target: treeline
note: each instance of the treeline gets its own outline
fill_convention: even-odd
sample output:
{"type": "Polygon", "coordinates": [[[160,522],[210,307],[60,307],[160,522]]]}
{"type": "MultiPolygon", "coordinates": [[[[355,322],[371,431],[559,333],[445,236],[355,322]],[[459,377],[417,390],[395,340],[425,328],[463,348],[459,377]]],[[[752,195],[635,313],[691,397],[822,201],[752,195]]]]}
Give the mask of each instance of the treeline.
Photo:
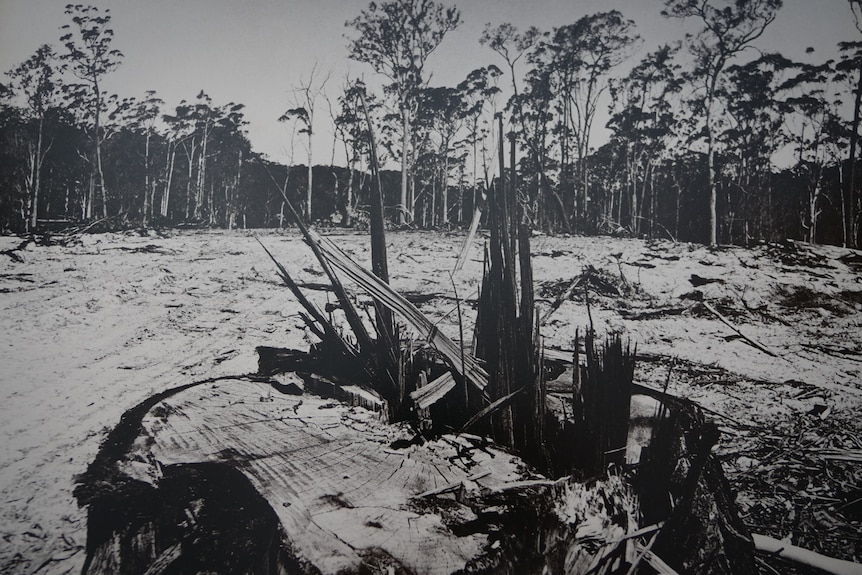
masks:
{"type": "MultiPolygon", "coordinates": [[[[643,44],[633,22],[617,11],[595,13],[549,31],[488,24],[479,42],[487,48],[488,61],[455,86],[430,86],[426,60],[460,22],[459,10],[429,0],[396,0],[372,4],[347,24],[349,57],[372,67],[385,80],[378,93],[346,78],[336,95],[328,78],[312,75],[296,87],[294,104],[279,119],[293,126],[294,139],[304,134],[305,166],[286,167],[256,154],[247,139],[242,103],[214,103],[205,92],[168,109],[153,91],[137,99],[107,94],[102,88],[105,77],[121,64],[123,55],[113,48],[110,13],[91,6],[68,5],[61,50],[47,44],[8,74],[0,98],[0,229],[25,232],[53,220],[81,222],[112,221],[116,225],[267,227],[286,224],[285,196],[308,221],[361,222],[371,183],[373,142],[381,166],[400,164],[400,173],[381,171],[388,218],[394,224],[421,227],[465,226],[494,186],[499,163],[516,166],[507,177],[515,183],[533,229],[587,233],[621,233],[711,243],[742,243],[789,238],[854,246],[861,244],[858,139],[862,85],[862,41],[839,42],[839,59],[795,62],[780,55],[751,50],[781,9],[781,0],[749,0],[745,2],[665,0],[665,17],[697,22],[700,31],[676,44],[661,45],[637,62],[633,58],[643,44]],[[310,151],[326,131],[317,129],[325,109],[333,128],[330,165],[314,164],[310,151]],[[611,114],[601,143],[594,135],[599,110],[607,105],[611,114]],[[509,139],[502,148],[495,139],[502,131],[509,139]],[[337,151],[345,166],[334,166],[337,151]]],[[[862,15],[862,0],[848,0],[848,18],[862,15]]]]}

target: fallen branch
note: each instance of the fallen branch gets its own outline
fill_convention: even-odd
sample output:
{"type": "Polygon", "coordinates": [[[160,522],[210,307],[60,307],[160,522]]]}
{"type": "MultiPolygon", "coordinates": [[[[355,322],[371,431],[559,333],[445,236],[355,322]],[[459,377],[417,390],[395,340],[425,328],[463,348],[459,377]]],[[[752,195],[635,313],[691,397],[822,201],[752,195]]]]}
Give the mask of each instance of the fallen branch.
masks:
{"type": "Polygon", "coordinates": [[[574,279],[573,281],[561,295],[557,297],[553,303],[540,319],[540,325],[544,325],[550,317],[562,304],[565,301],[571,296],[583,280],[585,276],[581,274],[574,279]]]}
{"type": "Polygon", "coordinates": [[[862,450],[858,449],[826,449],[824,450],[818,450],[817,453],[827,460],[839,461],[856,462],[862,463],[862,450]]]}
{"type": "Polygon", "coordinates": [[[787,543],[765,535],[752,534],[756,550],[797,563],[809,566],[836,575],[862,575],[862,564],[830,557],[787,543]]]}
{"type": "MultiPolygon", "coordinates": [[[[441,487],[430,490],[411,496],[411,499],[417,499],[445,493],[456,490],[463,485],[464,481],[457,481],[455,482],[449,483],[441,487]]],[[[491,474],[491,471],[480,471],[468,477],[465,481],[476,481],[485,477],[491,474]]]]}
{"type": "Polygon", "coordinates": [[[703,304],[706,309],[712,313],[723,323],[731,329],[744,340],[757,349],[773,357],[779,357],[777,354],[758,342],[745,335],[725,317],[707,302],[704,301],[703,304]]]}
{"type": "Polygon", "coordinates": [[[526,389],[527,385],[498,399],[478,412],[467,421],[462,427],[460,431],[464,431],[482,419],[510,405],[517,395],[526,389]]]}
{"type": "Polygon", "coordinates": [[[802,347],[841,359],[856,362],[862,362],[862,359],[850,356],[851,354],[858,355],[858,353],[851,350],[843,350],[838,348],[822,345],[817,345],[802,343],[802,347]]]}

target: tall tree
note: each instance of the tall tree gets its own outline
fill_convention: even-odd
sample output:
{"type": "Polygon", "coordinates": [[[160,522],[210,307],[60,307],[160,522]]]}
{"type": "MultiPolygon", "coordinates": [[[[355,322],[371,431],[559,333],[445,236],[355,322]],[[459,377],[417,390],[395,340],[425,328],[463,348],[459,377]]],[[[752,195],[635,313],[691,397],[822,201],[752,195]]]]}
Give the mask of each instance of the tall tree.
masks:
{"type": "Polygon", "coordinates": [[[560,104],[560,119],[563,149],[562,166],[562,178],[568,178],[567,169],[570,163],[567,150],[570,137],[574,140],[576,159],[576,173],[575,216],[587,222],[589,194],[587,189],[589,178],[587,159],[590,149],[592,128],[601,95],[606,91],[609,73],[629,56],[630,48],[640,39],[634,32],[634,21],[625,19],[619,11],[613,10],[583,17],[573,24],[556,28],[544,51],[550,58],[548,70],[556,82],[560,104]]]}
{"type": "Polygon", "coordinates": [[[649,207],[647,220],[650,224],[649,232],[652,237],[655,231],[655,191],[652,187],[654,171],[665,153],[671,146],[671,141],[674,136],[675,117],[674,110],[675,98],[682,86],[679,65],[673,60],[678,48],[674,46],[664,45],[642,59],[625,78],[611,83],[612,112],[608,127],[613,130],[613,139],[618,141],[624,150],[626,186],[628,190],[628,202],[621,196],[615,200],[612,196],[606,207],[606,217],[615,219],[620,225],[626,225],[623,207],[627,207],[629,229],[636,234],[640,234],[645,200],[649,197],[649,207]]]}
{"type": "Polygon", "coordinates": [[[675,18],[694,18],[701,21],[702,29],[689,40],[688,47],[695,60],[694,77],[702,91],[703,102],[704,126],[706,138],[709,188],[709,245],[716,245],[718,240],[717,229],[717,189],[715,159],[719,90],[725,70],[730,61],[757,40],[774,20],[783,0],[665,0],[664,16],[675,18]]]}
{"type": "MultiPolygon", "coordinates": [[[[60,38],[68,50],[64,57],[68,61],[72,73],[87,86],[89,94],[84,103],[93,125],[92,141],[93,147],[93,161],[91,165],[91,179],[98,175],[102,204],[102,216],[107,218],[107,193],[101,155],[101,119],[105,104],[105,96],[102,89],[102,83],[104,76],[118,67],[123,57],[121,51],[111,48],[115,32],[109,27],[111,20],[110,10],[103,11],[93,6],[74,5],[70,4],[66,6],[65,13],[71,17],[73,25],[67,24],[60,29],[69,31],[60,38]]],[[[90,209],[93,202],[93,187],[91,186],[90,209]]]]}
{"type": "Polygon", "coordinates": [[[130,113],[130,119],[131,127],[143,133],[144,137],[144,172],[143,203],[141,213],[141,225],[145,228],[153,215],[156,185],[156,179],[152,175],[151,160],[152,156],[151,149],[152,140],[156,134],[156,125],[161,113],[161,108],[164,102],[156,96],[155,91],[147,91],[144,100],[133,103],[130,113]]]}
{"type": "Polygon", "coordinates": [[[416,113],[418,90],[427,83],[425,67],[428,58],[440,44],[447,33],[460,25],[460,12],[454,7],[447,7],[430,0],[393,0],[379,4],[374,1],[353,20],[345,24],[355,29],[358,34],[348,45],[350,58],[371,65],[376,72],[382,74],[390,80],[388,91],[396,96],[402,125],[401,132],[401,194],[398,219],[399,223],[404,224],[411,204],[408,192],[409,153],[412,137],[411,122],[416,113]]]}
{"type": "MultiPolygon", "coordinates": [[[[862,117],[862,41],[840,42],[841,60],[837,67],[840,73],[853,83],[853,99],[854,103],[848,155],[848,167],[849,175],[844,178],[845,183],[844,202],[844,228],[845,246],[852,247],[859,247],[862,243],[862,223],[860,219],[862,215],[862,205],[860,205],[860,195],[857,190],[857,183],[856,170],[860,121],[862,117]]],[[[848,0],[853,16],[856,29],[862,34],[862,0],[848,0]]]]}
{"type": "Polygon", "coordinates": [[[807,232],[807,241],[814,243],[819,242],[818,224],[825,207],[831,202],[827,187],[826,172],[829,166],[836,165],[840,171],[840,157],[842,129],[839,113],[841,102],[830,90],[829,79],[834,73],[832,60],[818,65],[796,64],[798,72],[783,84],[782,88],[793,93],[785,102],[794,115],[787,123],[793,145],[798,157],[797,172],[806,184],[807,194],[803,224],[807,232]]]}
{"type": "Polygon", "coordinates": [[[37,225],[39,198],[41,186],[43,164],[52,144],[45,144],[45,124],[49,111],[59,104],[61,89],[58,78],[62,67],[54,50],[50,45],[42,45],[30,58],[6,74],[12,81],[12,89],[19,92],[25,103],[25,119],[35,123],[35,137],[28,143],[27,166],[25,179],[28,201],[28,213],[24,223],[29,230],[35,229],[37,225]]]}
{"type": "Polygon", "coordinates": [[[726,151],[722,154],[725,164],[726,184],[724,188],[726,199],[724,216],[729,241],[739,236],[745,244],[752,234],[756,237],[768,237],[772,230],[772,158],[787,142],[782,129],[786,118],[787,106],[781,89],[786,73],[793,64],[779,54],[768,53],[741,65],[732,65],[727,68],[727,81],[721,93],[727,99],[726,114],[727,127],[718,137],[726,151]]]}
{"type": "Polygon", "coordinates": [[[306,221],[310,223],[312,219],[313,162],[313,144],[315,109],[317,101],[324,92],[327,83],[331,76],[329,73],[321,78],[317,78],[317,64],[315,63],[307,79],[300,79],[299,83],[293,90],[293,107],[285,112],[278,120],[283,122],[295,120],[301,123],[302,127],[298,132],[306,135],[307,167],[307,188],[305,205],[303,210],[306,221]]]}

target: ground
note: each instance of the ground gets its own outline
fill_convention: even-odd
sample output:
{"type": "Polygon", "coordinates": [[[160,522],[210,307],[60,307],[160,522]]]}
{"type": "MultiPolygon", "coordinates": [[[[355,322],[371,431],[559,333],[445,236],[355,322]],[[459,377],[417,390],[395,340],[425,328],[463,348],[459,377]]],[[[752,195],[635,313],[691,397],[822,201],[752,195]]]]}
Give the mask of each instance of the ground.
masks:
{"type": "MultiPolygon", "coordinates": [[[[848,250],[791,243],[715,249],[689,244],[616,238],[553,237],[537,235],[531,240],[539,316],[548,314],[542,332],[546,347],[570,354],[575,330],[592,323],[598,333],[623,332],[638,348],[637,382],[693,399],[711,412],[724,433],[717,451],[737,496],[741,513],[752,530],[847,559],[862,560],[862,420],[857,416],[862,403],[862,254],[848,250]]],[[[256,371],[256,345],[306,348],[311,341],[302,328],[298,305],[278,281],[275,267],[251,232],[187,231],[83,235],[26,243],[16,237],[0,237],[0,536],[0,573],[78,573],[84,560],[86,514],[71,497],[75,476],[85,470],[105,436],[124,411],[157,391],[211,377],[256,371]]],[[[465,335],[472,333],[473,309],[482,269],[482,237],[472,243],[465,268],[451,275],[465,236],[458,234],[403,232],[386,236],[392,286],[409,296],[450,338],[459,338],[457,300],[462,302],[465,335]]],[[[258,237],[321,304],[331,295],[318,289],[323,280],[311,253],[294,232],[261,231],[258,237]]],[[[333,239],[364,266],[369,266],[369,237],[360,233],[338,233],[333,239]]]]}

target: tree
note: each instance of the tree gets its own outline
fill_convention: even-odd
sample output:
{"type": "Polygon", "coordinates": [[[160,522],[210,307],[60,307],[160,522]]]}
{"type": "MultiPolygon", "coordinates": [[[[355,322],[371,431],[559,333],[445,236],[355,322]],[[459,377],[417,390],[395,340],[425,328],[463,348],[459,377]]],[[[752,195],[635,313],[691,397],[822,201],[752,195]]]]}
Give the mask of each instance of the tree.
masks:
{"type": "Polygon", "coordinates": [[[350,41],[348,46],[350,58],[371,65],[374,70],[388,78],[391,83],[386,89],[396,96],[402,123],[401,132],[401,193],[398,220],[403,225],[411,203],[408,192],[409,153],[412,137],[411,122],[416,113],[418,90],[426,84],[425,67],[428,58],[440,44],[447,33],[460,25],[460,12],[454,7],[446,7],[431,0],[394,0],[378,4],[374,1],[354,19],[345,23],[356,30],[358,36],[350,41]]]}
{"type": "Polygon", "coordinates": [[[510,74],[514,98],[513,102],[518,102],[519,93],[517,80],[516,65],[534,45],[541,35],[540,31],[535,27],[531,27],[522,33],[510,23],[505,23],[495,26],[488,23],[485,27],[479,41],[481,45],[486,45],[505,60],[510,74]]]}
{"type": "Polygon", "coordinates": [[[733,242],[735,228],[746,244],[752,233],[758,237],[768,237],[772,230],[772,158],[787,142],[782,130],[787,110],[782,89],[784,74],[793,64],[779,54],[764,54],[758,58],[741,65],[732,65],[727,68],[727,81],[720,94],[726,101],[726,116],[727,128],[717,137],[725,150],[723,154],[727,183],[724,187],[727,199],[725,205],[728,238],[733,242]]]}
{"type": "MultiPolygon", "coordinates": [[[[102,216],[107,218],[107,193],[101,155],[101,119],[105,104],[105,97],[101,86],[104,76],[118,67],[123,57],[122,52],[111,48],[114,32],[109,26],[111,19],[109,10],[100,11],[97,7],[68,4],[64,12],[71,17],[74,26],[67,24],[60,28],[69,31],[60,38],[67,50],[64,57],[69,63],[72,73],[85,84],[89,92],[82,104],[86,108],[93,125],[92,133],[93,159],[91,166],[91,181],[98,175],[102,204],[102,216]]],[[[92,216],[91,210],[94,198],[94,188],[91,183],[88,216],[92,216]]]]}
{"type": "Polygon", "coordinates": [[[58,76],[62,68],[53,47],[42,44],[32,56],[7,74],[12,81],[12,88],[23,96],[25,104],[25,119],[34,122],[36,126],[35,142],[29,141],[27,159],[28,166],[25,177],[28,202],[28,212],[25,222],[26,227],[31,230],[37,227],[38,210],[43,164],[52,144],[44,144],[46,119],[50,110],[58,105],[61,92],[58,76]]]}
{"type": "Polygon", "coordinates": [[[787,99],[786,103],[793,113],[788,129],[798,158],[797,171],[807,184],[807,198],[802,226],[807,230],[807,241],[812,244],[819,241],[818,226],[820,216],[831,200],[826,187],[826,170],[831,164],[840,167],[841,136],[843,131],[838,112],[842,101],[829,91],[829,80],[834,73],[832,60],[819,65],[795,64],[798,72],[783,84],[781,88],[796,93],[787,99]]]}
{"type": "Polygon", "coordinates": [[[701,21],[703,28],[695,35],[689,38],[689,49],[695,60],[694,79],[702,90],[704,122],[707,150],[709,193],[709,244],[717,245],[717,188],[715,162],[716,124],[720,84],[725,70],[730,61],[757,40],[774,20],[783,0],[665,0],[664,16],[676,18],[695,18],[701,21]]]}
{"type": "MultiPolygon", "coordinates": [[[[856,169],[860,121],[862,117],[862,41],[839,42],[841,59],[837,66],[839,74],[839,79],[853,83],[853,98],[854,102],[848,156],[848,167],[849,177],[844,177],[845,187],[843,206],[844,216],[843,220],[845,247],[857,247],[862,245],[862,226],[860,220],[862,214],[857,187],[856,169]]],[[[862,33],[862,0],[848,0],[857,30],[862,33]]]]}
{"type": "Polygon", "coordinates": [[[156,133],[155,126],[161,112],[161,108],[164,102],[156,96],[155,91],[147,91],[145,99],[139,102],[135,102],[131,111],[131,127],[143,133],[145,139],[144,154],[144,173],[143,202],[141,214],[141,226],[146,227],[149,219],[153,217],[156,183],[156,179],[152,177],[151,162],[151,142],[156,133]]]}
{"type": "Polygon", "coordinates": [[[629,193],[627,203],[621,196],[616,202],[612,196],[606,208],[607,218],[614,218],[616,209],[616,222],[625,226],[623,204],[628,208],[628,227],[634,234],[640,234],[641,228],[643,205],[646,201],[648,185],[650,235],[654,235],[656,191],[652,186],[654,173],[675,134],[674,97],[681,91],[682,83],[678,64],[673,60],[678,48],[664,45],[645,57],[621,80],[611,83],[610,90],[614,109],[608,127],[614,131],[613,140],[617,140],[624,149],[626,182],[629,193]]]}
{"type": "Polygon", "coordinates": [[[601,94],[607,89],[607,77],[611,70],[620,64],[628,57],[630,48],[640,39],[633,32],[634,22],[625,19],[619,11],[613,10],[583,17],[573,24],[557,28],[543,51],[551,59],[547,64],[549,72],[556,81],[560,106],[560,122],[563,151],[561,160],[562,178],[568,178],[567,169],[571,161],[567,152],[570,136],[574,139],[577,164],[576,178],[578,190],[575,195],[575,216],[587,221],[589,196],[588,190],[589,172],[587,165],[593,123],[601,94]]]}
{"type": "Polygon", "coordinates": [[[312,222],[313,159],[312,155],[313,143],[315,107],[318,99],[324,91],[327,83],[330,78],[330,73],[318,81],[315,79],[317,68],[316,62],[307,80],[301,79],[299,84],[294,90],[294,107],[288,110],[278,119],[283,123],[294,119],[300,122],[303,126],[298,132],[307,135],[307,167],[308,173],[307,190],[304,214],[307,222],[312,222]]]}

